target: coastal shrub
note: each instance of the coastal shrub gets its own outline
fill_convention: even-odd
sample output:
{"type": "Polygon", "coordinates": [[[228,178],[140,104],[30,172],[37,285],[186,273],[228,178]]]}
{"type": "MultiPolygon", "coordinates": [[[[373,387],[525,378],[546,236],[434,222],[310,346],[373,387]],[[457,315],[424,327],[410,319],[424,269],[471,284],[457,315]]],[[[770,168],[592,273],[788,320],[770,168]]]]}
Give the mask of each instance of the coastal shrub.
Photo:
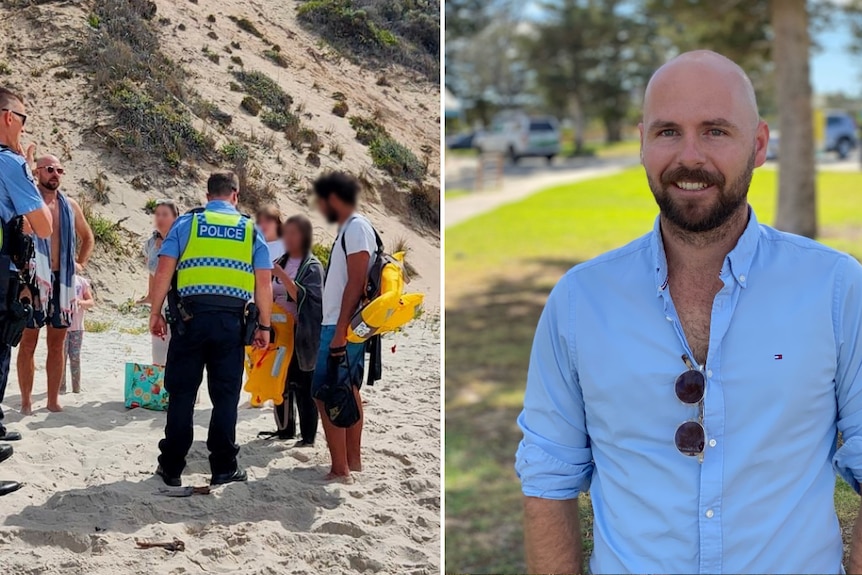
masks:
{"type": "Polygon", "coordinates": [[[238,82],[242,85],[248,93],[258,99],[262,104],[271,107],[275,112],[289,108],[292,104],[293,100],[289,95],[285,93],[277,83],[262,72],[241,70],[233,73],[238,82]]]}
{"type": "Polygon", "coordinates": [[[260,102],[252,96],[245,96],[241,102],[240,107],[246,111],[253,116],[257,116],[261,112],[261,107],[260,102]]]}
{"type": "Polygon", "coordinates": [[[91,86],[97,99],[103,102],[114,115],[115,122],[96,131],[126,155],[136,158],[143,152],[162,159],[175,168],[186,158],[206,159],[213,150],[213,140],[194,128],[188,106],[194,106],[194,94],[185,87],[185,71],[160,51],[159,33],[153,20],[156,13],[156,3],[145,1],[111,0],[93,0],[91,18],[98,18],[98,27],[90,32],[78,53],[78,61],[93,72],[91,86]]]}
{"type": "Polygon", "coordinates": [[[410,214],[419,221],[428,225],[433,229],[439,229],[440,223],[440,187],[423,185],[421,183],[414,186],[410,191],[408,195],[407,203],[410,214]]]}
{"type": "Polygon", "coordinates": [[[239,28],[249,33],[258,38],[263,38],[263,34],[257,29],[256,25],[245,17],[239,18],[232,16],[229,18],[236,23],[239,28]]]}
{"type": "Polygon", "coordinates": [[[331,253],[331,246],[325,245],[319,243],[315,243],[312,248],[312,252],[320,261],[324,268],[328,265],[331,253]]]}
{"type": "Polygon", "coordinates": [[[155,100],[141,88],[128,81],[117,83],[108,93],[106,103],[114,113],[118,125],[116,129],[115,140],[119,148],[127,153],[137,153],[141,150],[145,150],[155,155],[159,154],[174,168],[187,156],[204,157],[212,150],[213,140],[194,128],[191,115],[174,100],[167,99],[160,101],[155,100]]]}
{"type": "Polygon", "coordinates": [[[263,53],[264,56],[275,63],[277,65],[283,68],[288,68],[289,62],[285,56],[279,51],[275,50],[265,50],[263,53]]]}
{"type": "Polygon", "coordinates": [[[268,110],[261,113],[261,122],[266,126],[275,131],[283,131],[292,126],[298,126],[300,123],[300,119],[289,111],[276,112],[268,110]]]}
{"type": "Polygon", "coordinates": [[[340,101],[335,103],[332,110],[333,114],[342,118],[346,116],[349,110],[349,107],[347,103],[343,101],[340,101]]]}
{"type": "Polygon", "coordinates": [[[297,13],[300,23],[319,35],[346,56],[355,59],[359,57],[370,59],[382,66],[395,62],[419,71],[432,80],[439,76],[440,45],[440,0],[304,0],[297,13]]]}
{"type": "Polygon", "coordinates": [[[397,180],[421,181],[426,176],[426,166],[405,146],[388,136],[382,136],[375,139],[369,146],[369,151],[375,166],[383,170],[397,180]]]}

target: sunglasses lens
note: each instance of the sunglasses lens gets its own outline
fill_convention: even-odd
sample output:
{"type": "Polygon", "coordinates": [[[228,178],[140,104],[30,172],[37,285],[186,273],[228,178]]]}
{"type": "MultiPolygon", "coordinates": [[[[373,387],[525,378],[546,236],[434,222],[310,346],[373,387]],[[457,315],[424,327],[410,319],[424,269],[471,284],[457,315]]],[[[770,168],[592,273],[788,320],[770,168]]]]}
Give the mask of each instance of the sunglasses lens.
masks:
{"type": "Polygon", "coordinates": [[[687,404],[695,404],[703,399],[705,392],[705,379],[701,372],[693,370],[689,370],[682,374],[676,379],[675,386],[675,392],[680,401],[687,404]]]}
{"type": "Polygon", "coordinates": [[[705,433],[704,429],[700,423],[693,421],[688,421],[679,426],[675,434],[675,444],[678,450],[683,454],[689,456],[696,456],[703,452],[705,444],[705,433]]]}

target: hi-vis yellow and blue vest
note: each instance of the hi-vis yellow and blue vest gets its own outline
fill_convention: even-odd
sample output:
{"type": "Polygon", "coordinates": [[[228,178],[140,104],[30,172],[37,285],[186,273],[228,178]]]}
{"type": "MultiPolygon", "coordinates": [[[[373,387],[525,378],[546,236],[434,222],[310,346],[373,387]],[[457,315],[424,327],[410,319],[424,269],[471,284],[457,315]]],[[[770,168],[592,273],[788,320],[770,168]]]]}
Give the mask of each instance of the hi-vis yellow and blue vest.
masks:
{"type": "Polygon", "coordinates": [[[194,215],[187,245],[179,260],[177,271],[177,290],[180,297],[205,295],[226,296],[248,301],[253,298],[255,279],[253,265],[253,247],[255,236],[254,222],[240,214],[228,214],[211,211],[205,211],[194,215]]]}

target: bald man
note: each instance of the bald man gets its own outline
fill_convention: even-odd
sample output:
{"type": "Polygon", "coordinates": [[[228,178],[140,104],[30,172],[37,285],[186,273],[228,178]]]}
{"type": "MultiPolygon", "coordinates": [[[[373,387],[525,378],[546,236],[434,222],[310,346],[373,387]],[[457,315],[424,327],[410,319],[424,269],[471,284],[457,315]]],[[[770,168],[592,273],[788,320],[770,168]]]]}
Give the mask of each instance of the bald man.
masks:
{"type": "MultiPolygon", "coordinates": [[[[851,257],[810,240],[760,225],[746,200],[753,170],[764,163],[769,131],[759,116],[751,82],[737,65],[717,53],[699,51],[681,55],[658,69],[647,86],[640,127],[642,163],[659,211],[653,231],[629,244],[571,269],[552,291],[535,333],[523,410],[518,421],[524,436],[517,453],[516,467],[525,497],[525,535],[529,573],[580,573],[583,562],[577,496],[590,490],[594,512],[592,573],[840,573],[843,543],[833,504],[836,471],[858,491],[862,472],[862,266],[851,257]],[[836,453],[836,432],[842,431],[844,444],[836,453]]],[[[860,547],[854,542],[849,570],[860,574],[860,547]]]]}
{"type": "Polygon", "coordinates": [[[62,411],[59,399],[65,364],[64,348],[67,328],[70,322],[70,313],[74,306],[74,275],[86,265],[94,247],[94,237],[79,204],[59,190],[65,169],[59,159],[51,155],[39,157],[36,167],[37,187],[52,216],[53,230],[50,239],[36,241],[36,282],[25,295],[32,297],[36,310],[34,320],[25,330],[20,343],[17,359],[18,378],[22,401],[22,414],[32,414],[32,393],[35,368],[34,355],[41,328],[47,325],[47,410],[55,412],[62,411]]]}

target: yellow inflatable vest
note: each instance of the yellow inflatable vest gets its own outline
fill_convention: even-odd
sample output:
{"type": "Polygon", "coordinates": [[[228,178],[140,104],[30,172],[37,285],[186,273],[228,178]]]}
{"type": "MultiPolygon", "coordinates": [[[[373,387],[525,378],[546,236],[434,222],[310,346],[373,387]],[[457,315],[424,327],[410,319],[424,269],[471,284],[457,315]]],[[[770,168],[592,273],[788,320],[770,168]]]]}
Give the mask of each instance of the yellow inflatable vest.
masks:
{"type": "Polygon", "coordinates": [[[277,405],[282,405],[285,382],[289,365],[292,359],[294,348],[294,317],[277,305],[273,305],[271,324],[275,334],[267,348],[260,350],[250,346],[246,347],[245,367],[247,376],[244,390],[251,394],[251,406],[260,408],[267,400],[271,400],[277,405]]]}
{"type": "Polygon", "coordinates": [[[404,259],[404,252],[398,252],[391,256],[392,260],[382,268],[382,273],[380,295],[356,312],[352,318],[347,338],[350,343],[362,343],[376,335],[393,331],[405,325],[415,318],[420,307],[424,300],[424,295],[419,293],[403,294],[404,284],[402,267],[404,259]]]}

